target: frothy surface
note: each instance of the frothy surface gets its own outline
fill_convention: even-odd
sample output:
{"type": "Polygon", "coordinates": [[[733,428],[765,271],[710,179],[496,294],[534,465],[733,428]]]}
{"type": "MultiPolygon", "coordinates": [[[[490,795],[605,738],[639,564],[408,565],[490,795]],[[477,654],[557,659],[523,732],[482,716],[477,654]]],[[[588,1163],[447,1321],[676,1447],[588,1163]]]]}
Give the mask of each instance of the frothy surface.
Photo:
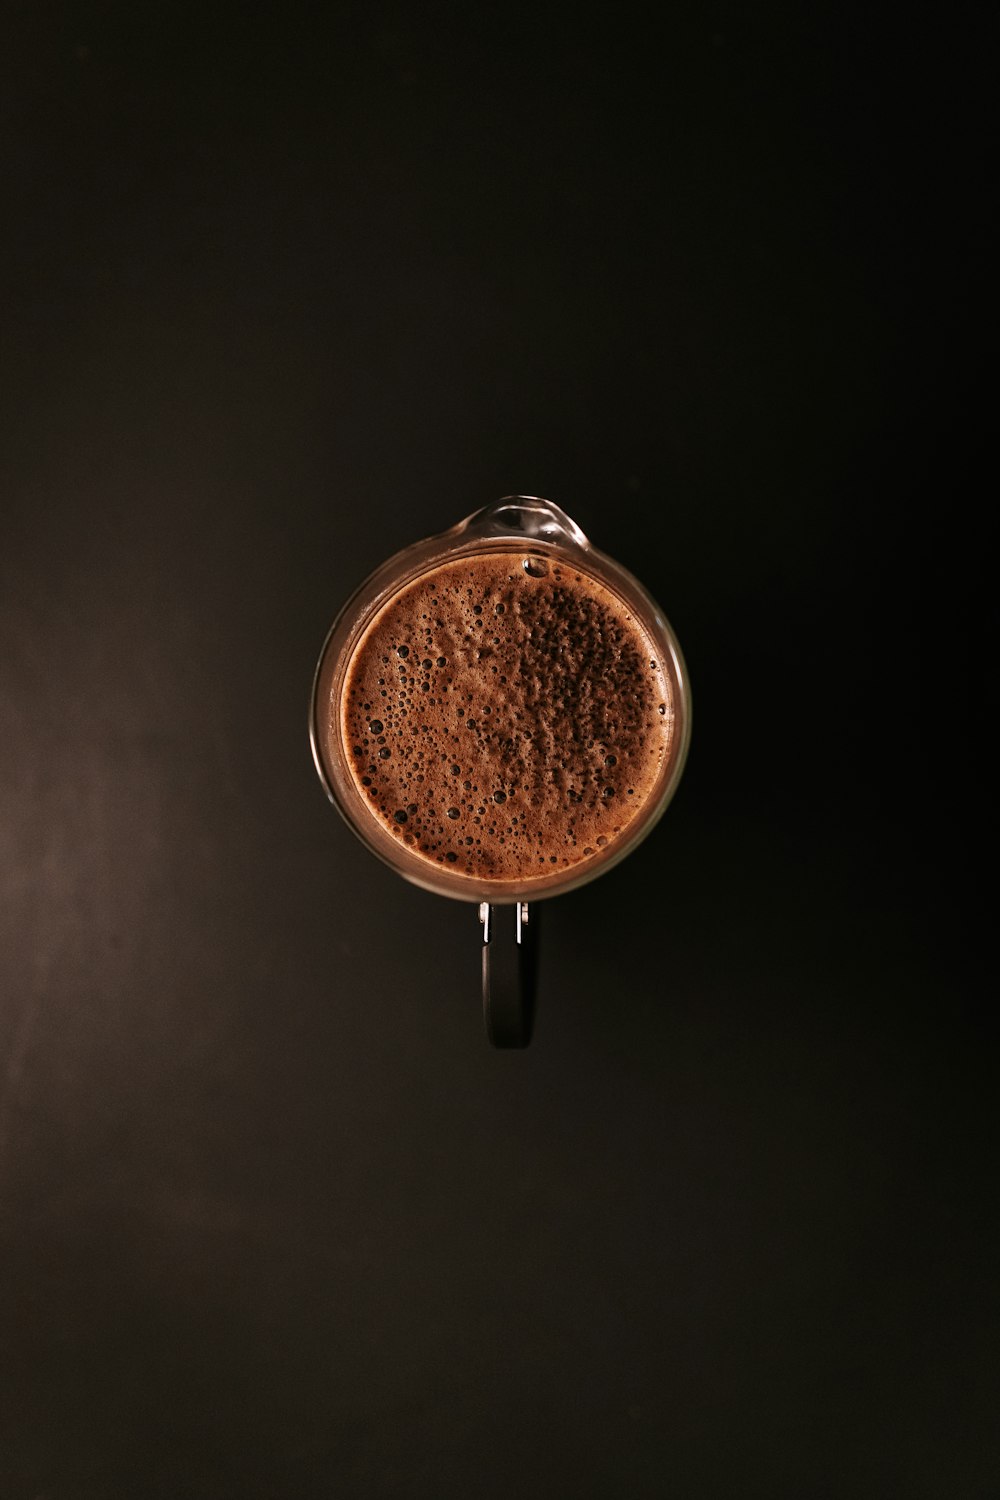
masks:
{"type": "Polygon", "coordinates": [[[619,599],[595,579],[569,566],[515,553],[493,553],[451,561],[414,581],[386,604],[362,636],[349,663],[341,705],[331,704],[331,734],[335,734],[337,711],[354,779],[372,814],[395,838],[431,863],[478,879],[531,880],[605,855],[647,803],[674,742],[674,715],[670,681],[648,636],[619,599]]]}

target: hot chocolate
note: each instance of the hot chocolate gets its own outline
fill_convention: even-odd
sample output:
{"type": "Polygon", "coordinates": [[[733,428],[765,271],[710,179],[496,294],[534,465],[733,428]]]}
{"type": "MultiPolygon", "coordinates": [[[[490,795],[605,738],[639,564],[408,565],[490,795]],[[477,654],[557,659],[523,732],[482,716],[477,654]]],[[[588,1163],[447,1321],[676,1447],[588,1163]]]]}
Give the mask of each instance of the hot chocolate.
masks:
{"type": "Polygon", "coordinates": [[[352,649],[340,703],[330,702],[325,730],[332,742],[340,735],[353,779],[373,818],[406,848],[429,863],[481,882],[537,880],[606,857],[657,795],[676,745],[673,687],[657,649],[626,604],[594,576],[557,558],[494,550],[449,560],[410,582],[382,606],[352,649]]]}

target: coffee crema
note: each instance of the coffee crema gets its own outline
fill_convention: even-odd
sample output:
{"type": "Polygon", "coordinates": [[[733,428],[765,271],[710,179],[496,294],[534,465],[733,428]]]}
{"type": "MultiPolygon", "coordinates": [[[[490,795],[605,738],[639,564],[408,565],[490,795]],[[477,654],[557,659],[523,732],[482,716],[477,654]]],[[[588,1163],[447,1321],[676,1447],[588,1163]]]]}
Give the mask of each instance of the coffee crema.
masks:
{"type": "Polygon", "coordinates": [[[408,583],[378,611],[352,649],[340,702],[329,703],[328,736],[341,736],[351,776],[372,817],[403,846],[431,864],[477,881],[532,881],[606,857],[656,796],[675,745],[674,689],[657,649],[630,609],[598,579],[556,558],[496,550],[449,560],[408,583]]]}

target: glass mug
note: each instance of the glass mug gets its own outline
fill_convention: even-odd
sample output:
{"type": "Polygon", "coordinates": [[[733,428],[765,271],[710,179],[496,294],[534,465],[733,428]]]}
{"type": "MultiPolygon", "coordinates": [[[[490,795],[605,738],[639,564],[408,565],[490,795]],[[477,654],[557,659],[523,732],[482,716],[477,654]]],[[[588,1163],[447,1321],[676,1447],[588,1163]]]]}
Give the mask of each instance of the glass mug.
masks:
{"type": "Polygon", "coordinates": [[[362,844],[406,879],[440,895],[477,904],[482,933],[482,985],[485,1028],[494,1046],[527,1046],[533,1023],[539,900],[563,894],[609,871],[652,831],[678,787],[690,738],[690,692],[680,647],[662,611],[638,581],[618,563],[598,551],[566,513],[544,499],[515,495],[483,508],[447,531],[403,549],[378,568],[345,604],[326,637],[314,674],[309,734],[316,767],[328,796],[362,844]]]}

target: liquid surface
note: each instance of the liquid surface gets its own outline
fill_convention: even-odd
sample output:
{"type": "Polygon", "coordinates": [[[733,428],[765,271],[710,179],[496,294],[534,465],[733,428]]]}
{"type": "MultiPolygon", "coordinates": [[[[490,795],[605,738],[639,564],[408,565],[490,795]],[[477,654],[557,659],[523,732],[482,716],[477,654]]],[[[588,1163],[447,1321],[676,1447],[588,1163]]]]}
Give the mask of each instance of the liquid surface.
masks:
{"type": "Polygon", "coordinates": [[[674,743],[674,716],[670,681],[648,636],[620,600],[598,581],[568,565],[515,553],[492,553],[451,561],[412,582],[385,605],[363,634],[348,666],[341,705],[331,704],[330,732],[335,735],[337,714],[354,781],[375,819],[406,847],[431,863],[477,879],[529,880],[606,856],[647,804],[674,743]]]}

